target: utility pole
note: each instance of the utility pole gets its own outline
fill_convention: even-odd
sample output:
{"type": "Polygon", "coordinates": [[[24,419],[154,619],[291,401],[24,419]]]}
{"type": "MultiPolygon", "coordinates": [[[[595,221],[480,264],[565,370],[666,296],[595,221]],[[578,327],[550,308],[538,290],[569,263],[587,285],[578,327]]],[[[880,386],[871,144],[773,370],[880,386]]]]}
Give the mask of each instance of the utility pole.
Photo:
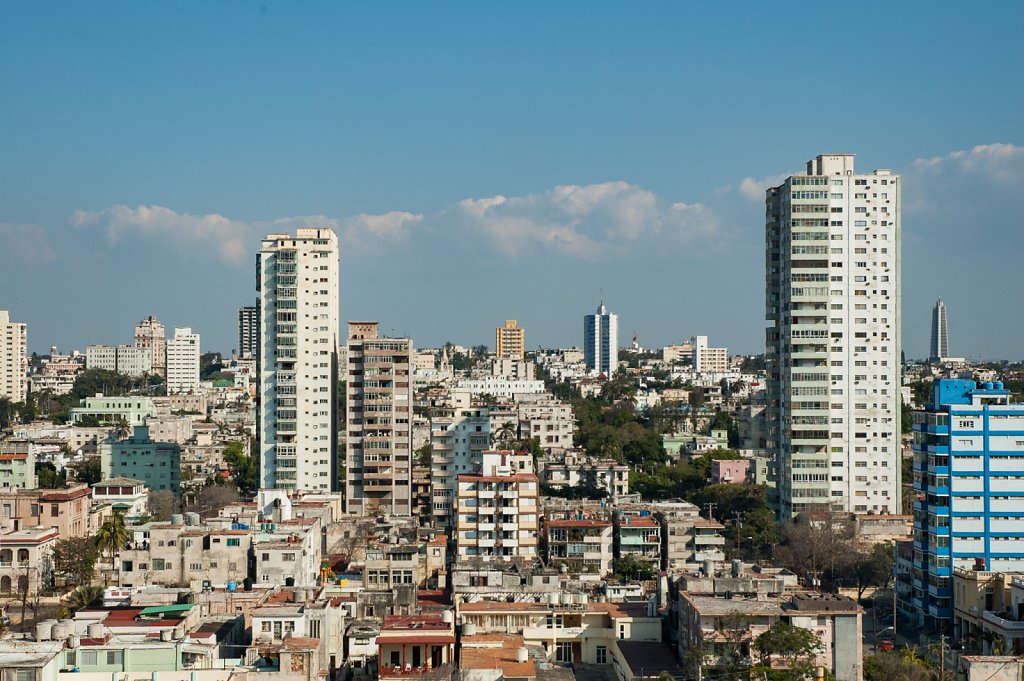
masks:
{"type": "Polygon", "coordinates": [[[705,508],[707,512],[707,518],[710,520],[714,520],[713,515],[713,510],[719,505],[713,502],[709,502],[705,504],[705,508]]]}
{"type": "Polygon", "coordinates": [[[740,546],[740,530],[742,526],[742,522],[739,520],[742,514],[738,511],[734,511],[734,521],[736,536],[736,547],[737,555],[739,554],[740,546]]]}
{"type": "Polygon", "coordinates": [[[940,637],[940,644],[939,651],[940,661],[939,659],[940,668],[939,681],[945,681],[945,641],[946,637],[943,633],[940,637]]]}

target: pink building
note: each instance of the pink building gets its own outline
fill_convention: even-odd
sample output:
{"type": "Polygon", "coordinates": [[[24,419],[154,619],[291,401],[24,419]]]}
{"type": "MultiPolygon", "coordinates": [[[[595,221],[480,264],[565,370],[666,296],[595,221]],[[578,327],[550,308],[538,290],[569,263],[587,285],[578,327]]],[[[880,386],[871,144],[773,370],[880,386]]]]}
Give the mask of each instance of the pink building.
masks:
{"type": "Polygon", "coordinates": [[[750,482],[752,462],[748,459],[722,460],[714,459],[711,463],[711,479],[713,484],[725,483],[740,484],[746,484],[750,482]]]}

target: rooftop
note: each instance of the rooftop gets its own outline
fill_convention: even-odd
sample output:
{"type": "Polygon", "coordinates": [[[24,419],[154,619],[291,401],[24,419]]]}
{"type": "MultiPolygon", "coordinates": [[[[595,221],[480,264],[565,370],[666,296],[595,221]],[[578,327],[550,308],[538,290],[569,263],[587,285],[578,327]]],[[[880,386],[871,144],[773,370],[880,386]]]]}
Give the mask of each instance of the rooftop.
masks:
{"type": "Polygon", "coordinates": [[[526,646],[523,637],[516,635],[483,634],[462,637],[461,668],[486,670],[499,669],[504,677],[530,677],[536,675],[536,664],[531,659],[521,663],[517,659],[517,652],[526,646]]]}

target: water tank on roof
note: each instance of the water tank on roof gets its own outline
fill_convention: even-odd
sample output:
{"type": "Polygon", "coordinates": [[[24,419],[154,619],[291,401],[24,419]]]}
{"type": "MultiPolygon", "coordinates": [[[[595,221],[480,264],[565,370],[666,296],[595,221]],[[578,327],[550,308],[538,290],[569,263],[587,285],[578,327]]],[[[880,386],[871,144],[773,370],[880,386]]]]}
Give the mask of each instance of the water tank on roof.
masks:
{"type": "Polygon", "coordinates": [[[61,641],[66,639],[73,632],[73,625],[67,620],[63,620],[56,622],[52,628],[51,638],[52,640],[61,641]]]}
{"type": "Polygon", "coordinates": [[[67,648],[71,649],[75,649],[79,647],[80,643],[80,636],[76,633],[71,633],[66,640],[66,644],[67,648]]]}
{"type": "Polygon", "coordinates": [[[998,382],[994,382],[994,389],[999,390],[1003,390],[1004,386],[1002,382],[996,381],[998,382]]]}
{"type": "Polygon", "coordinates": [[[468,622],[462,625],[462,634],[465,636],[471,636],[477,634],[477,628],[476,623],[468,622]]]}
{"type": "Polygon", "coordinates": [[[446,610],[442,612],[442,621],[445,623],[453,623],[453,612],[450,610],[446,610]]]}
{"type": "Polygon", "coordinates": [[[184,524],[184,516],[181,514],[171,514],[171,523],[175,525],[180,525],[184,524]]]}
{"type": "Polygon", "coordinates": [[[253,588],[253,580],[247,577],[243,581],[243,591],[247,592],[251,592],[253,588]]]}
{"type": "Polygon", "coordinates": [[[99,622],[93,622],[88,625],[87,630],[87,634],[90,639],[102,639],[104,636],[104,625],[99,622]]]}
{"type": "Polygon", "coordinates": [[[200,514],[193,512],[189,512],[184,514],[185,518],[185,524],[191,526],[198,526],[201,522],[200,518],[200,514]]]}
{"type": "Polygon", "coordinates": [[[989,381],[988,381],[983,384],[984,389],[987,390],[992,390],[994,386],[993,382],[989,381]]]}
{"type": "Polygon", "coordinates": [[[37,642],[50,641],[52,638],[52,634],[55,621],[53,620],[45,620],[37,623],[35,629],[35,636],[37,642]]]}
{"type": "Polygon", "coordinates": [[[547,596],[547,601],[549,605],[558,605],[560,598],[560,594],[556,593],[549,593],[547,596]]]}
{"type": "Polygon", "coordinates": [[[516,649],[516,661],[519,663],[524,663],[528,661],[528,651],[526,647],[521,647],[516,649]]]}
{"type": "Polygon", "coordinates": [[[235,592],[237,589],[237,585],[236,581],[232,580],[228,581],[226,587],[228,592],[235,592]]]}

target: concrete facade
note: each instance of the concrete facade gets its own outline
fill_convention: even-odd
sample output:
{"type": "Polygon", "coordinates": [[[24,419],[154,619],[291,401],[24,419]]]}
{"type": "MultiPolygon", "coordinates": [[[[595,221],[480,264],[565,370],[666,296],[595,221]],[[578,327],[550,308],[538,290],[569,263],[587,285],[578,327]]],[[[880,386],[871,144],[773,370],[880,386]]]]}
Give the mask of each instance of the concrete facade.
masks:
{"type": "Polygon", "coordinates": [[[294,237],[287,234],[270,234],[264,238],[257,259],[257,286],[259,298],[259,385],[257,390],[260,407],[257,428],[260,434],[260,487],[268,489],[339,491],[337,406],[338,394],[339,255],[337,234],[331,229],[299,228],[294,237]]]}
{"type": "Polygon", "coordinates": [[[855,175],[853,154],[821,155],[808,163],[807,174],[794,176],[766,192],[766,317],[771,323],[766,333],[768,380],[766,449],[778,460],[778,506],[786,518],[809,508],[826,506],[836,511],[889,514],[900,511],[900,426],[898,406],[900,381],[901,179],[886,169],[855,175]]]}

